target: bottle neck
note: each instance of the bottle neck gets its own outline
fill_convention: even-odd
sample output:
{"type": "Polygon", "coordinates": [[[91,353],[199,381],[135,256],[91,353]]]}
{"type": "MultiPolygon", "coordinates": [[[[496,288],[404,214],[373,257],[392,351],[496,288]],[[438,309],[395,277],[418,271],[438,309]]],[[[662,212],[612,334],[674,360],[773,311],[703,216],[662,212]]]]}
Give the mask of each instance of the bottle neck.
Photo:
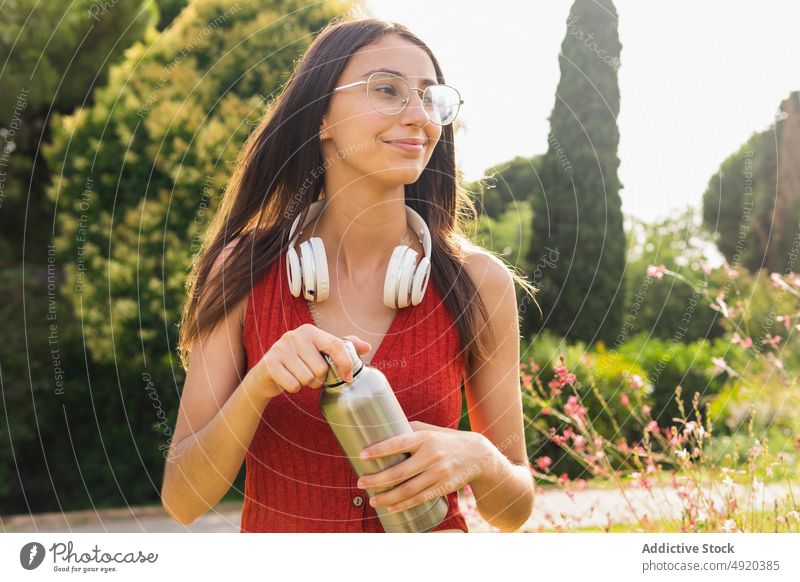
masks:
{"type": "MultiPolygon", "coordinates": [[[[325,389],[331,391],[342,391],[353,382],[348,382],[343,380],[336,380],[338,381],[328,384],[323,384],[325,389]]],[[[353,372],[353,381],[361,374],[365,367],[365,366],[362,362],[353,372]]]]}

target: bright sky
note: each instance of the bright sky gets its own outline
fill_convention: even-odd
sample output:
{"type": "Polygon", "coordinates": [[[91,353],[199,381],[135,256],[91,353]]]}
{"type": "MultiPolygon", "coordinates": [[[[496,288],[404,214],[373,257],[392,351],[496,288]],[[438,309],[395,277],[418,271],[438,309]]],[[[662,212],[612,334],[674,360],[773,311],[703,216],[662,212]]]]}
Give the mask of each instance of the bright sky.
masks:
{"type": "MultiPolygon", "coordinates": [[[[756,3],[742,0],[664,1],[616,0],[622,49],[619,76],[621,98],[619,128],[623,211],[648,221],[667,215],[672,208],[699,205],[709,180],[724,159],[739,148],[753,132],[765,129],[772,121],[780,103],[793,90],[800,90],[800,66],[797,42],[800,1],[786,0],[756,3]]],[[[546,152],[550,115],[559,78],[558,53],[565,34],[570,1],[529,2],[506,0],[471,2],[451,0],[365,0],[376,17],[403,23],[429,44],[442,65],[447,82],[459,89],[465,102],[459,115],[466,127],[456,135],[457,160],[468,181],[479,177],[485,169],[519,155],[530,156],[546,152]]]]}

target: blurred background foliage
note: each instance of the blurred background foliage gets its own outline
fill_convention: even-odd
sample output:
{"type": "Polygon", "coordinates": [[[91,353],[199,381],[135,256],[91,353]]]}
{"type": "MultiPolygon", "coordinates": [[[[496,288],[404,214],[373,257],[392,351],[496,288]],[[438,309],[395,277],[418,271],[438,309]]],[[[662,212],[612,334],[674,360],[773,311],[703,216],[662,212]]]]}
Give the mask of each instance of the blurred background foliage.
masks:
{"type": "MultiPolygon", "coordinates": [[[[0,56],[7,64],[0,87],[0,131],[6,176],[0,215],[0,286],[7,299],[0,307],[9,337],[0,346],[0,382],[4,412],[0,418],[0,513],[9,514],[158,503],[164,461],[184,379],[175,348],[188,266],[198,250],[242,144],[317,33],[334,17],[347,13],[356,2],[330,0],[312,5],[296,0],[171,0],[123,2],[107,10],[88,0],[77,0],[68,5],[19,0],[4,4],[0,56]]],[[[677,413],[673,397],[677,386],[709,403],[718,432],[733,438],[755,408],[757,425],[785,447],[797,425],[797,409],[785,405],[796,385],[774,381],[775,366],[732,341],[736,332],[758,345],[781,333],[784,370],[800,367],[793,325],[785,326],[798,312],[796,298],[770,284],[770,273],[796,271],[792,258],[800,235],[800,91],[775,98],[780,110],[773,126],[754,135],[720,164],[699,204],[649,224],[622,213],[617,167],[619,91],[616,68],[577,47],[575,35],[566,34],[560,59],[561,79],[554,101],[547,153],[529,158],[520,156],[487,169],[480,180],[463,185],[474,197],[479,219],[465,227],[473,239],[499,255],[538,286],[543,317],[520,292],[522,366],[547,387],[561,354],[578,379],[589,416],[615,432],[596,395],[607,401],[625,439],[642,435],[621,404],[622,395],[651,409],[659,424],[669,424],[677,413]],[[731,321],[709,304],[718,293],[739,309],[731,321]],[[746,379],[715,371],[714,358],[724,358],[732,369],[749,369],[746,379]],[[644,382],[638,393],[630,385],[634,374],[644,382]],[[654,264],[677,274],[662,279],[654,264]]],[[[551,455],[554,471],[579,475],[581,469],[542,435],[555,420],[526,404],[526,432],[529,456],[551,455]]],[[[620,55],[615,8],[610,0],[575,0],[570,13],[620,55]]],[[[241,496],[242,474],[228,496],[241,496]]],[[[470,428],[465,399],[461,429],[470,428]]]]}

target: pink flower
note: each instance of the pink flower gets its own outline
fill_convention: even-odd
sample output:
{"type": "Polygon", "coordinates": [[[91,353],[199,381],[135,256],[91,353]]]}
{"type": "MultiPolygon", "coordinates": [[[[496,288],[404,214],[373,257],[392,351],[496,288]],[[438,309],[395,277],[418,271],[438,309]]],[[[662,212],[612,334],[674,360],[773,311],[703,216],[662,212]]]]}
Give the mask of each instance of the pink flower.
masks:
{"type": "Polygon", "coordinates": [[[731,344],[739,344],[745,349],[749,349],[752,345],[752,339],[749,337],[742,339],[738,333],[734,333],[731,339],[731,344]]]}
{"type": "Polygon", "coordinates": [[[655,420],[651,420],[648,424],[646,428],[646,430],[655,434],[659,432],[659,428],[657,423],[655,420]]]}
{"type": "Polygon", "coordinates": [[[645,416],[649,415],[651,411],[651,407],[648,405],[646,404],[642,406],[642,411],[645,416]]]}
{"type": "Polygon", "coordinates": [[[775,348],[782,338],[783,337],[779,335],[773,336],[768,333],[764,339],[762,339],[762,344],[767,344],[775,348]]]}
{"type": "Polygon", "coordinates": [[[666,270],[665,266],[662,264],[657,266],[651,265],[647,267],[646,273],[647,277],[654,277],[657,279],[662,279],[664,274],[666,270]]]}
{"type": "Polygon", "coordinates": [[[637,374],[631,374],[629,381],[630,386],[635,389],[640,389],[644,386],[644,382],[642,378],[637,374]]]}
{"type": "Polygon", "coordinates": [[[791,326],[791,316],[789,315],[781,315],[776,317],[776,321],[780,322],[782,321],[786,330],[789,330],[791,326]]]}
{"type": "Polygon", "coordinates": [[[562,391],[560,387],[561,385],[557,379],[553,379],[547,384],[550,389],[551,396],[554,397],[560,395],[562,391]]]}
{"type": "Polygon", "coordinates": [[[730,313],[727,305],[724,300],[725,296],[724,292],[720,292],[715,299],[715,302],[710,304],[711,308],[722,313],[724,317],[729,317],[730,313]]]}
{"type": "Polygon", "coordinates": [[[569,483],[570,480],[567,473],[563,473],[558,477],[558,482],[563,485],[569,483]]]}
{"type": "Polygon", "coordinates": [[[723,532],[732,533],[740,531],[736,523],[733,519],[728,519],[723,523],[722,530],[723,532]]]}
{"type": "Polygon", "coordinates": [[[717,374],[727,370],[728,367],[724,359],[719,357],[713,357],[712,362],[714,365],[714,373],[717,374]]]}
{"type": "Polygon", "coordinates": [[[535,460],[537,466],[543,471],[548,471],[551,464],[553,460],[548,456],[541,456],[535,460]]]}
{"type": "Polygon", "coordinates": [[[523,372],[522,377],[523,386],[530,386],[532,382],[533,378],[533,376],[529,374],[524,373],[523,372]]]}
{"type": "Polygon", "coordinates": [[[570,416],[581,422],[583,422],[585,418],[585,414],[587,411],[587,409],[581,405],[575,395],[571,395],[565,405],[565,412],[570,416]]]}
{"type": "Polygon", "coordinates": [[[554,371],[557,375],[558,379],[562,386],[566,384],[574,384],[577,380],[576,376],[568,371],[565,367],[559,366],[554,367],[554,371]]]}
{"type": "Polygon", "coordinates": [[[626,407],[629,405],[629,399],[627,395],[628,394],[622,393],[620,397],[621,404],[626,407]]]}

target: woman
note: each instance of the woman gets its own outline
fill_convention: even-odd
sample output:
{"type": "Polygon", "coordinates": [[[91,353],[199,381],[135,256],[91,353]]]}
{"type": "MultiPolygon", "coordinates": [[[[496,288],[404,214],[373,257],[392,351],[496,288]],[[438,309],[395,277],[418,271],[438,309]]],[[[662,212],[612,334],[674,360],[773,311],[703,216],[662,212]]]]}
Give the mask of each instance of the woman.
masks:
{"type": "Polygon", "coordinates": [[[403,26],[372,19],[333,21],[317,36],[259,127],[249,136],[210,230],[207,246],[195,264],[180,334],[181,357],[187,373],[162,491],[163,506],[179,523],[188,524],[217,503],[229,489],[246,458],[246,486],[241,531],[383,532],[374,507],[397,511],[446,494],[449,512],[435,531],[469,531],[458,507],[458,490],[469,483],[482,518],[506,532],[518,529],[530,515],[535,491],[525,449],[519,377],[519,333],[514,280],[532,294],[532,288],[491,253],[468,243],[458,230],[457,217],[474,207],[457,183],[452,124],[461,102],[458,93],[446,86],[439,64],[426,45],[403,26]],[[411,454],[402,463],[358,480],[319,410],[318,392],[328,367],[320,352],[330,353],[341,372],[352,371],[341,337],[351,339],[362,359],[385,373],[415,432],[368,446],[370,458],[404,452],[411,454]],[[413,299],[383,296],[396,263],[389,263],[395,247],[405,245],[416,251],[413,299]],[[311,261],[330,278],[324,301],[306,271],[311,261]],[[463,377],[472,431],[458,431],[463,377]],[[288,258],[290,237],[294,247],[307,243],[302,271],[288,258]],[[425,228],[429,234],[430,286],[423,274],[425,228]],[[416,227],[407,220],[415,215],[423,222],[416,227]],[[383,490],[369,499],[365,490],[383,490]]]}

